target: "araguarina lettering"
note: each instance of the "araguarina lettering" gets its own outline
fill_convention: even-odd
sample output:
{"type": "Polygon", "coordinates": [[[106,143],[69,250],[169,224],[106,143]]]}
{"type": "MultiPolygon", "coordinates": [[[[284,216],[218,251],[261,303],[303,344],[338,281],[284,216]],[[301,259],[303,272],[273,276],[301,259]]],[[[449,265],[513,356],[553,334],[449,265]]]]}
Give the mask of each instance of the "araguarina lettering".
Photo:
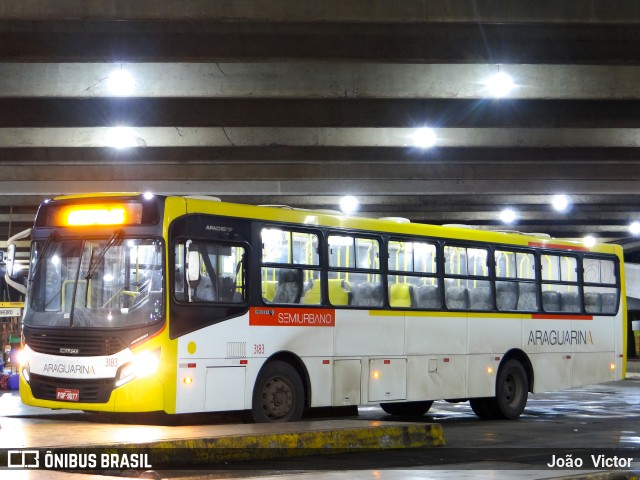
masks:
{"type": "Polygon", "coordinates": [[[594,344],[592,332],[589,330],[532,330],[529,334],[527,345],[541,346],[548,345],[552,346],[559,345],[590,345],[594,344]]]}

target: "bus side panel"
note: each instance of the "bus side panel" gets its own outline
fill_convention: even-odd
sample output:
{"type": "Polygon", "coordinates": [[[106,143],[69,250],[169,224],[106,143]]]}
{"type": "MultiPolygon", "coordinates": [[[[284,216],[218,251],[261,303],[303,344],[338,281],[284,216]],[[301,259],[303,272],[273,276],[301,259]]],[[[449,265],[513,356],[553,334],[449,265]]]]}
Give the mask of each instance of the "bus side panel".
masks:
{"type": "Polygon", "coordinates": [[[385,355],[396,356],[404,354],[404,342],[405,338],[404,315],[400,312],[396,315],[388,315],[389,312],[384,312],[380,315],[376,315],[374,311],[360,310],[336,310],[335,341],[335,356],[378,356],[385,355]]]}
{"type": "Polygon", "coordinates": [[[466,381],[467,363],[465,357],[467,345],[467,334],[468,322],[465,314],[455,314],[442,318],[442,313],[406,312],[405,350],[408,358],[407,371],[407,401],[434,400],[448,398],[460,398],[466,395],[466,381]]]}
{"type": "Polygon", "coordinates": [[[621,332],[615,326],[621,323],[620,314],[614,317],[608,316],[594,316],[592,321],[573,320],[572,336],[575,340],[573,344],[573,363],[572,382],[571,386],[575,386],[612,381],[616,379],[616,360],[615,356],[616,346],[616,340],[621,332]]]}
{"type": "Polygon", "coordinates": [[[466,397],[466,382],[467,360],[465,355],[435,355],[412,356],[408,357],[407,374],[407,400],[412,401],[462,398],[466,397]]]}
{"type": "Polygon", "coordinates": [[[181,413],[211,410],[241,410],[251,408],[253,388],[261,367],[268,358],[275,354],[286,352],[306,352],[302,360],[311,380],[312,406],[331,405],[331,364],[322,362],[332,357],[333,327],[279,325],[281,326],[249,326],[249,314],[186,334],[178,340],[178,374],[177,411],[181,413]],[[184,383],[188,376],[191,382],[184,383]]]}
{"type": "Polygon", "coordinates": [[[533,393],[538,393],[568,388],[571,384],[572,354],[572,345],[564,340],[565,332],[571,332],[572,322],[570,317],[562,317],[554,318],[550,317],[543,319],[536,319],[532,318],[523,321],[522,338],[524,352],[529,356],[534,373],[533,393]]]}
{"type": "Polygon", "coordinates": [[[477,314],[469,313],[468,352],[469,353],[466,398],[495,396],[495,380],[501,358],[506,352],[515,348],[519,350],[522,346],[522,315],[510,315],[505,318],[492,318],[490,314],[477,314]]]}

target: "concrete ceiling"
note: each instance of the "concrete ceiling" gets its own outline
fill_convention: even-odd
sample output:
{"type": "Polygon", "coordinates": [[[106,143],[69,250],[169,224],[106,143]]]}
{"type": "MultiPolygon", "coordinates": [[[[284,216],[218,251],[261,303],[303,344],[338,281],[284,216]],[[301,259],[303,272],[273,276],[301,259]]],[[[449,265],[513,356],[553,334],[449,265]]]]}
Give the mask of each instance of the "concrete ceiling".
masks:
{"type": "Polygon", "coordinates": [[[362,216],[404,216],[416,222],[470,224],[485,228],[504,228],[497,216],[507,206],[520,211],[519,222],[507,228],[566,237],[592,236],[625,244],[630,253],[637,245],[628,232],[629,223],[640,218],[640,3],[635,0],[489,0],[485,1],[387,0],[265,0],[261,1],[157,0],[119,1],[25,0],[0,3],[0,241],[30,225],[39,201],[55,195],[94,191],[148,191],[183,194],[211,194],[230,201],[335,209],[344,194],[359,196],[362,216]],[[490,99],[485,80],[498,71],[511,74],[516,85],[507,98],[490,99]],[[128,70],[135,84],[127,95],[113,94],[109,82],[117,70],[128,70]],[[413,144],[417,128],[431,126],[438,137],[432,149],[420,149],[413,144]],[[548,203],[556,193],[570,194],[573,204],[568,213],[555,213],[548,203]],[[129,148],[112,148],[113,127],[128,127],[129,148]]]}

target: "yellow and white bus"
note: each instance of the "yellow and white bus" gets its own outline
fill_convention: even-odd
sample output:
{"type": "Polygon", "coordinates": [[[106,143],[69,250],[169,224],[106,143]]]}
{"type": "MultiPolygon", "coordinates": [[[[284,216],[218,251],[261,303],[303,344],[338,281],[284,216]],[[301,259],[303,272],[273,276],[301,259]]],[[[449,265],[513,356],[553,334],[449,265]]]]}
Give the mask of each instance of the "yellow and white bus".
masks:
{"type": "Polygon", "coordinates": [[[625,371],[626,319],[622,250],[616,245],[585,245],[538,236],[414,224],[395,219],[375,220],[298,209],[230,204],[212,198],[126,194],[97,194],[59,197],[41,204],[34,225],[27,297],[23,324],[24,358],[19,392],[25,404],[43,407],[120,412],[162,411],[173,414],[212,411],[249,410],[256,422],[296,421],[307,407],[379,404],[389,414],[423,415],[435,400],[469,400],[473,411],[482,418],[516,418],[523,412],[529,394],[621,379],[625,371]]]}

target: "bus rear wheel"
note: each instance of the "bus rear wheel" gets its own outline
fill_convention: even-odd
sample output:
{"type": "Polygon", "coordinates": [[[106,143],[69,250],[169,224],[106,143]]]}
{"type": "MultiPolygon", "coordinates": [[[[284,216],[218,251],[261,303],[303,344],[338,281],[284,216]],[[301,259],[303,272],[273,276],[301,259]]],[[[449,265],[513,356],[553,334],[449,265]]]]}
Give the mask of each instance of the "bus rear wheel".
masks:
{"type": "Polygon", "coordinates": [[[528,396],[528,379],[526,371],[519,361],[513,359],[507,361],[499,370],[496,382],[496,397],[476,398],[470,399],[470,405],[474,413],[479,417],[483,419],[514,419],[519,417],[523,412],[527,402],[528,396]]]}
{"type": "Polygon", "coordinates": [[[496,387],[496,395],[495,399],[499,418],[510,419],[518,418],[523,412],[527,402],[528,396],[528,377],[525,369],[521,363],[514,359],[510,359],[500,369],[498,373],[496,387]]]}
{"type": "Polygon", "coordinates": [[[380,405],[383,411],[391,415],[417,416],[421,416],[427,413],[431,407],[433,402],[431,401],[415,401],[411,402],[391,403],[381,403],[380,405]]]}
{"type": "Polygon", "coordinates": [[[265,365],[260,372],[254,388],[252,400],[252,418],[257,423],[267,423],[297,421],[301,419],[304,408],[304,389],[302,381],[296,370],[288,363],[281,361],[274,361],[265,365]]]}

